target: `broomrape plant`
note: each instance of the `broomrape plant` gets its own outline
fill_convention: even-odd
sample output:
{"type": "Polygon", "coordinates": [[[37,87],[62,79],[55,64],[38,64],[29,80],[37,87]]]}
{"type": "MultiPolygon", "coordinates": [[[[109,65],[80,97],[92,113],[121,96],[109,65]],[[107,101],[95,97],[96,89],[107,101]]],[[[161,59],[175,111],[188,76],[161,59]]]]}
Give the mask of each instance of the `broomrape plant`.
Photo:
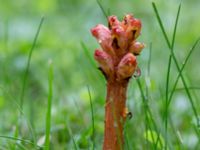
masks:
{"type": "Polygon", "coordinates": [[[96,25],[91,31],[92,35],[96,38],[102,49],[103,50],[97,49],[95,50],[94,55],[95,60],[99,63],[99,68],[105,77],[107,84],[107,92],[105,110],[105,128],[103,148],[105,150],[118,150],[123,149],[124,142],[123,131],[124,124],[128,115],[128,110],[126,106],[126,96],[127,88],[130,78],[133,76],[134,72],[140,72],[138,65],[136,56],[138,56],[144,47],[144,44],[137,41],[136,40],[140,34],[142,25],[140,20],[136,19],[133,15],[127,14],[122,21],[119,21],[116,16],[112,16],[108,17],[108,27],[101,24],[96,25]]]}

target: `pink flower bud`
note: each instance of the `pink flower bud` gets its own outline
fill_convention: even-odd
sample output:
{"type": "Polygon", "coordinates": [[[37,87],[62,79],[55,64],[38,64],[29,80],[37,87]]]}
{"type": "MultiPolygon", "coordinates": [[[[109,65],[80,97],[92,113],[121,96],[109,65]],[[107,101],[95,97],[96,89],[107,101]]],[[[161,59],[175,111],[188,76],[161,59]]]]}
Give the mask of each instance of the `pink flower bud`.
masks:
{"type": "MultiPolygon", "coordinates": [[[[119,26],[116,26],[112,28],[112,34],[114,39],[115,37],[117,41],[116,45],[117,43],[118,47],[118,48],[115,49],[121,48],[119,49],[121,49],[121,53],[124,53],[127,48],[128,44],[124,29],[121,25],[117,25],[119,26]]],[[[116,47],[117,47],[117,46],[114,46],[116,47]]]]}
{"type": "Polygon", "coordinates": [[[142,25],[140,20],[135,18],[135,20],[134,18],[131,22],[131,26],[133,33],[135,30],[135,35],[134,39],[136,39],[140,34],[142,25]]]}
{"type": "Polygon", "coordinates": [[[113,65],[112,58],[104,51],[97,49],[96,48],[94,55],[95,60],[99,63],[100,67],[104,73],[108,76],[109,75],[113,72],[113,65]]]}
{"type": "Polygon", "coordinates": [[[139,55],[142,50],[145,46],[143,43],[133,41],[130,46],[129,48],[129,52],[133,53],[135,55],[139,55]]]}
{"type": "Polygon", "coordinates": [[[112,27],[117,26],[121,24],[119,20],[118,20],[116,16],[109,16],[108,19],[108,23],[109,29],[112,29],[112,27]]]}
{"type": "MultiPolygon", "coordinates": [[[[130,24],[130,21],[134,19],[133,15],[132,14],[129,14],[125,15],[125,16],[122,22],[123,26],[126,27],[130,24]]],[[[125,29],[126,29],[126,28],[125,27],[125,29]]]]}
{"type": "Polygon", "coordinates": [[[101,24],[98,24],[98,25],[91,29],[91,32],[92,34],[97,40],[101,46],[103,50],[112,55],[114,55],[114,52],[112,48],[112,38],[110,30],[108,28],[101,24]]]}
{"type": "Polygon", "coordinates": [[[131,53],[127,53],[121,60],[117,68],[117,78],[120,79],[124,79],[128,78],[132,76],[137,66],[136,56],[135,56],[131,53]]]}
{"type": "Polygon", "coordinates": [[[133,17],[133,16],[129,14],[125,16],[123,21],[122,22],[123,26],[126,31],[127,39],[128,37],[129,41],[135,40],[140,34],[141,30],[141,21],[133,17]]]}

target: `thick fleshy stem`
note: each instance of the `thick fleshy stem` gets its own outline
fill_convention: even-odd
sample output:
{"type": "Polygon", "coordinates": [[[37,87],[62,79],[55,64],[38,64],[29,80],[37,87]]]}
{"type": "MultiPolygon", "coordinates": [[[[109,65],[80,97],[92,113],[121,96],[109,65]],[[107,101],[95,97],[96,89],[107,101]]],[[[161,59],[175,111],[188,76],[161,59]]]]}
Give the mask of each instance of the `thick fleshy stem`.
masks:
{"type": "Polygon", "coordinates": [[[136,38],[140,35],[141,29],[141,22],[130,14],[127,14],[121,23],[116,16],[112,16],[108,17],[108,23],[109,29],[105,26],[100,24],[91,29],[91,33],[97,40],[101,46],[103,50],[95,49],[94,58],[98,63],[100,69],[104,75],[107,81],[107,92],[105,108],[105,128],[104,139],[103,150],[123,150],[124,140],[123,134],[123,130],[124,124],[126,120],[128,112],[126,105],[126,94],[129,81],[132,76],[137,68],[137,61],[136,56],[140,54],[141,50],[144,48],[144,44],[136,41],[136,38]]]}
{"type": "Polygon", "coordinates": [[[123,142],[124,144],[123,135],[123,126],[126,119],[127,112],[126,111],[126,94],[128,83],[128,81],[125,81],[121,83],[116,81],[115,82],[109,81],[107,84],[107,93],[105,111],[105,127],[104,140],[103,149],[106,150],[119,150],[123,149],[123,142]]]}

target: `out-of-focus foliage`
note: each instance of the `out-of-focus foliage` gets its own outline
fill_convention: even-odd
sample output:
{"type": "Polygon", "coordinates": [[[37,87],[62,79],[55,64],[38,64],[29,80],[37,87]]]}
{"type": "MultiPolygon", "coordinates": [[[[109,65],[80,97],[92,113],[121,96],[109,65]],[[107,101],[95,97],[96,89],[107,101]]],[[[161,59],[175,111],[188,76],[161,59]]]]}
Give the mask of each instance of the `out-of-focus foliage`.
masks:
{"type": "MultiPolygon", "coordinates": [[[[52,115],[51,144],[52,149],[73,149],[73,137],[79,149],[86,149],[92,145],[92,130],[91,113],[87,86],[90,87],[92,100],[94,108],[95,124],[95,141],[97,149],[101,149],[102,140],[103,140],[105,93],[106,88],[105,81],[93,60],[93,55],[94,49],[99,47],[97,43],[90,33],[90,28],[99,23],[106,24],[106,20],[100,8],[95,0],[0,0],[0,135],[14,136],[17,123],[19,119],[19,105],[23,82],[23,78],[26,68],[28,57],[41,17],[45,18],[35,47],[32,56],[25,89],[23,116],[18,137],[25,139],[33,139],[30,130],[30,126],[33,128],[34,134],[38,143],[42,142],[42,138],[45,134],[45,118],[48,94],[48,62],[50,58],[53,63],[54,73],[52,115]],[[74,136],[70,135],[69,128],[74,136]]],[[[150,83],[149,87],[150,97],[149,104],[158,127],[162,130],[163,122],[162,118],[165,88],[166,88],[166,75],[168,63],[169,51],[157,22],[150,0],[102,0],[100,1],[106,12],[116,15],[121,18],[127,13],[133,13],[136,18],[140,18],[143,24],[142,33],[139,40],[146,43],[146,47],[139,58],[139,66],[142,71],[141,80],[144,91],[148,79],[150,83]],[[149,55],[149,46],[152,42],[150,80],[147,76],[147,67],[149,55]]],[[[170,145],[176,147],[176,136],[178,135],[183,147],[187,149],[193,149],[199,145],[199,140],[193,127],[195,126],[194,117],[190,104],[184,90],[180,90],[175,93],[170,109],[171,122],[174,128],[169,130],[170,145]]],[[[183,0],[181,12],[177,30],[177,35],[175,43],[175,53],[181,65],[190,48],[200,35],[200,12],[200,4],[199,0],[183,0]]],[[[127,102],[129,109],[133,113],[133,117],[126,125],[126,130],[130,148],[137,149],[145,149],[146,144],[151,148],[151,143],[144,137],[145,129],[143,105],[138,87],[134,78],[133,78],[129,87],[128,98],[127,102]]],[[[180,1],[176,0],[155,0],[168,35],[172,37],[175,18],[180,1]]],[[[199,87],[200,79],[199,58],[200,54],[199,44],[191,57],[183,72],[189,86],[194,87],[199,87]]],[[[0,149],[11,149],[16,141],[9,140],[0,137],[0,149]]],[[[195,100],[195,106],[200,114],[200,93],[198,89],[190,91],[195,100]]],[[[177,70],[172,62],[172,64],[170,88],[175,81],[177,74],[177,70]]],[[[32,145],[24,145],[28,148],[32,148],[32,145]]],[[[180,80],[178,87],[183,87],[180,80]]]]}

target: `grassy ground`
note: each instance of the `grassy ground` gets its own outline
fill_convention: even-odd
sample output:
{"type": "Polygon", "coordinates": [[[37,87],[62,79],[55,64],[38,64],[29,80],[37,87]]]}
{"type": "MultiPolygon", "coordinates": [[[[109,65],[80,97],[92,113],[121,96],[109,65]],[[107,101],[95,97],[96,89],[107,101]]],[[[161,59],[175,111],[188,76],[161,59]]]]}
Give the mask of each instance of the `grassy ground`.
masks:
{"type": "MultiPolygon", "coordinates": [[[[4,150],[29,149],[62,149],[101,149],[103,138],[105,90],[105,81],[93,59],[94,48],[100,47],[90,33],[89,29],[99,23],[107,24],[103,11],[95,0],[43,0],[27,1],[21,0],[17,2],[0,0],[0,149],[4,150]]],[[[129,86],[127,104],[133,115],[132,119],[128,120],[125,127],[125,149],[181,149],[200,150],[200,89],[199,66],[200,46],[199,39],[200,35],[199,28],[200,24],[199,17],[200,4],[198,0],[183,1],[173,0],[165,1],[157,0],[153,2],[146,0],[140,1],[98,0],[106,14],[113,14],[121,18],[127,13],[133,13],[136,18],[140,18],[143,24],[142,33],[138,40],[145,43],[146,47],[138,58],[139,66],[142,72],[140,78],[133,78],[129,86]]]]}

